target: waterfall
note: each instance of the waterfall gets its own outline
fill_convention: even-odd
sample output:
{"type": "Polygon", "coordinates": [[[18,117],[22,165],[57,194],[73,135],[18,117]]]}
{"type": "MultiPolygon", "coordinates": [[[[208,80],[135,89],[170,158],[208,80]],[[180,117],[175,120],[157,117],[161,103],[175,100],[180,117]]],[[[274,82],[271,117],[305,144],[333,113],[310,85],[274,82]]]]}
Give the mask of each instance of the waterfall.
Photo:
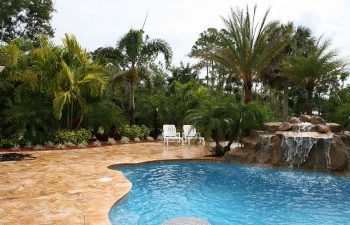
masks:
{"type": "Polygon", "coordinates": [[[313,124],[306,122],[301,122],[303,123],[299,123],[298,130],[299,133],[304,132],[310,132],[311,128],[311,125],[313,124]]]}
{"type": "Polygon", "coordinates": [[[297,164],[298,166],[305,162],[313,145],[317,142],[317,139],[316,139],[309,137],[289,137],[283,136],[282,140],[281,147],[286,150],[286,161],[291,165],[297,164]]]}
{"type": "Polygon", "coordinates": [[[323,154],[326,168],[327,172],[330,169],[331,163],[330,155],[331,139],[329,138],[322,139],[308,136],[304,137],[300,136],[283,136],[281,146],[286,152],[285,155],[286,160],[291,166],[296,165],[298,166],[304,163],[307,159],[311,150],[314,145],[321,145],[321,150],[317,147],[314,151],[323,151],[322,153],[320,152],[317,154],[323,154]]]}
{"type": "Polygon", "coordinates": [[[275,135],[269,134],[260,134],[259,137],[259,144],[260,154],[257,158],[258,163],[262,165],[267,162],[266,156],[268,156],[271,148],[271,138],[275,135]]]}

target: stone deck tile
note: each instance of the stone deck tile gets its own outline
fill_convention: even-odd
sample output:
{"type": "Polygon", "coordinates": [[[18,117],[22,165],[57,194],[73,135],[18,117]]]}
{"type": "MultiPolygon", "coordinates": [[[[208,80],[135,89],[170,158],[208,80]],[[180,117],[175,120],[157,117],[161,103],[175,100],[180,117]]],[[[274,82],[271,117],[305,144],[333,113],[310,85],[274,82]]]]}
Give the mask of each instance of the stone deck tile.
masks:
{"type": "Polygon", "coordinates": [[[115,202],[128,193],[131,187],[131,183],[120,172],[106,168],[111,165],[125,163],[138,163],[156,160],[179,159],[202,159],[209,154],[202,146],[173,145],[165,146],[161,143],[143,143],[102,147],[86,149],[55,151],[24,152],[38,158],[34,160],[0,162],[0,224],[21,224],[25,225],[54,224],[82,224],[86,225],[109,224],[108,212],[115,202]],[[111,180],[103,182],[99,178],[111,178],[111,180]]]}

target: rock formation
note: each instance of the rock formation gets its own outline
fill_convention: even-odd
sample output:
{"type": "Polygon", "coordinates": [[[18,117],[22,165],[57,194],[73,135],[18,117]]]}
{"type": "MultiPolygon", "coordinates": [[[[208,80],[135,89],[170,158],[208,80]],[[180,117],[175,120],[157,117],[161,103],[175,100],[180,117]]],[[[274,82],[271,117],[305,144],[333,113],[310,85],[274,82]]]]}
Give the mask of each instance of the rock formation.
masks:
{"type": "Polygon", "coordinates": [[[310,169],[320,171],[336,171],[349,170],[350,160],[350,132],[340,132],[340,128],[339,124],[333,123],[326,123],[320,116],[313,116],[303,115],[299,118],[293,117],[287,122],[279,122],[265,123],[262,131],[252,131],[250,135],[242,140],[243,146],[233,149],[225,154],[225,160],[244,164],[257,164],[274,166],[279,167],[298,167],[304,169],[310,169]]]}

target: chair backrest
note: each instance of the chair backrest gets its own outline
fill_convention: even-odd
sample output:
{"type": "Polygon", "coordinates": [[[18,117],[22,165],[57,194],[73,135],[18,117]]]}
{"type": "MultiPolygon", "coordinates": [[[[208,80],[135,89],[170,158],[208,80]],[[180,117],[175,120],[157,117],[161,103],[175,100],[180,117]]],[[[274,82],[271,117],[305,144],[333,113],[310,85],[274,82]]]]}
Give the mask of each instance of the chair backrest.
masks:
{"type": "Polygon", "coordinates": [[[163,125],[163,130],[164,136],[176,136],[176,129],[175,125],[172,125],[167,124],[163,125]]]}
{"type": "Polygon", "coordinates": [[[195,127],[192,125],[183,125],[183,129],[185,137],[186,136],[192,137],[196,136],[197,133],[195,127]]]}

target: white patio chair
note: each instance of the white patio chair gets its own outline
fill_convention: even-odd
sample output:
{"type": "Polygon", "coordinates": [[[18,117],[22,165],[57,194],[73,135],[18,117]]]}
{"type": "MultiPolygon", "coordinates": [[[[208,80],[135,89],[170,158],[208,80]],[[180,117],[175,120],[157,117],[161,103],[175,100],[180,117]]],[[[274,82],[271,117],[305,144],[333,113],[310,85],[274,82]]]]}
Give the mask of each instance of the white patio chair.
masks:
{"type": "Polygon", "coordinates": [[[183,125],[183,142],[186,143],[190,144],[191,139],[198,139],[199,143],[205,144],[205,140],[204,137],[201,137],[200,133],[196,132],[196,128],[192,125],[183,125]]]}
{"type": "Polygon", "coordinates": [[[165,145],[165,142],[168,146],[169,140],[173,140],[178,141],[181,143],[182,143],[182,139],[180,135],[180,132],[176,132],[176,128],[175,125],[172,125],[167,124],[163,125],[163,140],[165,145]]]}

